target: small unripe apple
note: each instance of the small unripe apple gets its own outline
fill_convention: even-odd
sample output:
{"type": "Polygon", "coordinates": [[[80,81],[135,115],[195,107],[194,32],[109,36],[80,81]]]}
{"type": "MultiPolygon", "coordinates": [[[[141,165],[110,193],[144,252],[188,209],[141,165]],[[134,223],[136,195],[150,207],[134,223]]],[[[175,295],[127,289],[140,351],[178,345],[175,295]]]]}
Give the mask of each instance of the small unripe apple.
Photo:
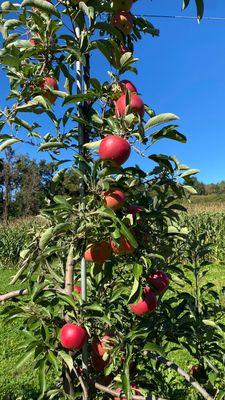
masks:
{"type": "Polygon", "coordinates": [[[152,273],[151,273],[147,279],[147,282],[150,283],[155,290],[156,294],[159,295],[165,292],[167,289],[169,285],[169,277],[162,271],[156,271],[152,273]]]}
{"type": "Polygon", "coordinates": [[[61,328],[60,333],[60,337],[61,345],[65,348],[69,350],[73,350],[77,349],[77,350],[81,349],[86,342],[88,337],[86,329],[82,326],[76,325],[72,323],[67,323],[61,328]]]}
{"type": "Polygon", "coordinates": [[[132,32],[133,28],[133,20],[132,16],[129,12],[123,11],[116,13],[112,18],[112,25],[116,26],[119,29],[126,35],[128,35],[132,32]]]}
{"type": "Polygon", "coordinates": [[[48,86],[52,87],[53,90],[58,90],[58,85],[56,79],[52,77],[45,77],[41,83],[40,87],[42,88],[43,96],[49,100],[52,104],[54,103],[57,97],[57,96],[53,94],[48,91],[48,86]]]}
{"type": "MultiPolygon", "coordinates": [[[[131,113],[138,114],[139,114],[141,118],[142,118],[145,112],[144,104],[141,98],[137,94],[133,93],[131,93],[130,96],[130,109],[131,113]]],[[[115,108],[116,114],[118,117],[125,116],[126,114],[126,106],[127,108],[126,100],[126,96],[124,93],[115,103],[115,108]]]]}
{"type": "Polygon", "coordinates": [[[126,89],[127,90],[131,92],[137,92],[137,90],[135,86],[134,87],[133,83],[128,80],[123,80],[119,82],[118,85],[123,93],[126,93],[126,89]]]}
{"type": "Polygon", "coordinates": [[[145,287],[143,291],[142,298],[136,303],[129,306],[132,312],[137,315],[140,316],[145,315],[143,314],[149,313],[155,310],[157,306],[157,300],[156,295],[151,288],[147,287],[145,287]]]}
{"type": "Polygon", "coordinates": [[[112,3],[112,7],[113,11],[117,12],[122,11],[130,11],[132,7],[133,3],[133,0],[113,0],[112,3]]]}
{"type": "Polygon", "coordinates": [[[120,209],[124,204],[126,199],[126,195],[120,189],[116,188],[103,193],[104,202],[106,207],[115,210],[113,211],[120,209]]]}
{"type": "Polygon", "coordinates": [[[121,138],[122,137],[111,135],[107,135],[101,142],[99,149],[99,155],[101,160],[107,160],[112,161],[115,166],[119,166],[123,164],[128,159],[130,155],[131,149],[129,142],[125,139],[121,138]]]}
{"type": "Polygon", "coordinates": [[[103,263],[109,259],[111,254],[111,248],[109,243],[105,241],[101,241],[103,242],[93,244],[89,246],[86,250],[84,254],[84,259],[88,262],[103,263]]]}
{"type": "Polygon", "coordinates": [[[110,242],[112,249],[115,254],[132,254],[135,250],[135,249],[130,243],[125,236],[121,236],[120,239],[120,243],[119,245],[111,240],[110,242]]]}

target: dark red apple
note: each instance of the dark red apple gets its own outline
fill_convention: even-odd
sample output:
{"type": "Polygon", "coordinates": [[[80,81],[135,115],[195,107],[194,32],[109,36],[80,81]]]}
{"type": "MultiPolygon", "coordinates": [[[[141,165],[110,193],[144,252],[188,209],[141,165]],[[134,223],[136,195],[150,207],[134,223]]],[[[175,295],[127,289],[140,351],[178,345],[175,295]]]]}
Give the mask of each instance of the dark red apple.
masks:
{"type": "Polygon", "coordinates": [[[77,349],[77,350],[81,349],[86,342],[88,337],[86,329],[82,326],[77,325],[72,323],[67,323],[61,328],[60,333],[60,337],[61,345],[65,348],[69,350],[73,350],[77,349]]]}
{"type": "MultiPolygon", "coordinates": [[[[131,93],[130,96],[130,109],[131,113],[138,114],[139,114],[141,118],[142,118],[145,112],[145,109],[144,104],[141,98],[137,94],[133,93],[131,93]]],[[[124,93],[119,99],[115,101],[115,108],[116,114],[118,117],[125,116],[126,114],[126,106],[127,108],[126,100],[126,96],[124,93]]]]}
{"type": "Polygon", "coordinates": [[[159,295],[165,292],[169,285],[169,277],[162,271],[154,271],[156,272],[152,272],[147,279],[147,282],[150,283],[155,290],[156,294],[159,295]]]}
{"type": "Polygon", "coordinates": [[[111,246],[112,249],[114,253],[119,254],[132,254],[135,250],[135,249],[130,243],[125,236],[121,236],[120,240],[120,244],[119,245],[111,240],[110,242],[111,246]]]}
{"type": "Polygon", "coordinates": [[[126,194],[119,189],[118,188],[114,188],[102,194],[104,201],[106,207],[114,210],[114,211],[119,209],[124,205],[126,198],[126,194]]]}
{"type": "Polygon", "coordinates": [[[57,97],[57,96],[53,94],[48,90],[48,86],[49,86],[54,90],[58,90],[58,85],[56,79],[52,77],[45,77],[41,83],[40,87],[41,87],[43,95],[43,96],[49,100],[49,102],[53,104],[55,101],[57,97]]]}
{"type": "Polygon", "coordinates": [[[133,28],[133,20],[132,16],[129,12],[125,11],[121,11],[113,15],[111,22],[115,26],[122,31],[125,35],[129,35],[132,32],[133,28]]]}
{"type": "Polygon", "coordinates": [[[129,142],[127,140],[120,137],[119,136],[109,135],[104,138],[101,142],[99,149],[99,155],[101,160],[107,160],[112,161],[115,166],[119,166],[123,164],[128,159],[130,155],[131,149],[129,142]]]}
{"type": "Polygon", "coordinates": [[[131,92],[137,92],[137,90],[135,86],[134,87],[133,83],[128,80],[123,80],[118,83],[118,84],[122,92],[125,93],[126,91],[127,90],[131,92]]]}
{"type": "Polygon", "coordinates": [[[139,316],[141,316],[147,313],[149,313],[155,310],[157,306],[157,300],[156,295],[151,288],[147,287],[145,287],[143,291],[142,297],[137,303],[130,305],[130,308],[133,313],[139,316]]]}

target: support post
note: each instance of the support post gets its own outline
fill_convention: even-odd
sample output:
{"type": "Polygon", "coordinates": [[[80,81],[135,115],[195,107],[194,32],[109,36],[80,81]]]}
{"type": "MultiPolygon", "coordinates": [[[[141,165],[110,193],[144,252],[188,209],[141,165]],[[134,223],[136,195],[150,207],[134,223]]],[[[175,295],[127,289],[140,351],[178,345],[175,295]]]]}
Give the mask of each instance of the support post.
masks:
{"type": "MultiPolygon", "coordinates": [[[[88,61],[87,64],[84,68],[79,60],[76,63],[76,74],[77,90],[77,94],[86,93],[89,87],[89,55],[86,57],[88,61]]],[[[87,383],[88,377],[88,357],[87,344],[84,344],[82,351],[82,370],[84,378],[84,382],[86,390],[83,390],[83,400],[88,400],[88,387],[87,383]]],[[[82,301],[85,302],[87,301],[87,284],[86,263],[83,257],[81,263],[81,293],[82,301]]],[[[79,154],[84,156],[84,144],[89,140],[88,135],[83,125],[80,123],[78,124],[79,146],[79,154]]],[[[85,193],[85,187],[84,182],[81,178],[79,187],[80,189],[80,198],[84,197],[85,193]]],[[[81,113],[81,107],[84,112],[87,111],[86,102],[82,107],[80,103],[78,105],[78,117],[81,113]]],[[[80,29],[76,26],[76,35],[79,42],[80,40],[80,29]]]]}

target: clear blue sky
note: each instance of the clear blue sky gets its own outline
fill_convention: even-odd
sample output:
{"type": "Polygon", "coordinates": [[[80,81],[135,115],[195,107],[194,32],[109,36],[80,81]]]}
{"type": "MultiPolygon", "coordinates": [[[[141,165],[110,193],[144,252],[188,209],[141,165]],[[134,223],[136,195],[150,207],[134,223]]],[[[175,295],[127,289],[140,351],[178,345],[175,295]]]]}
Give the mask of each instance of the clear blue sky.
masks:
{"type": "MultiPolygon", "coordinates": [[[[146,36],[136,47],[135,56],[139,57],[141,61],[137,64],[139,75],[126,75],[135,83],[145,102],[151,106],[157,113],[172,112],[180,116],[180,131],[187,135],[188,141],[186,145],[167,140],[161,141],[153,147],[153,152],[176,155],[179,160],[194,168],[200,169],[199,179],[205,182],[215,182],[225,179],[225,45],[225,21],[202,21],[199,25],[196,20],[174,19],[164,19],[152,18],[151,22],[160,29],[160,38],[153,38],[146,36]]],[[[181,0],[138,0],[134,7],[134,12],[141,14],[181,15],[181,4],[181,0]]],[[[210,1],[206,0],[205,16],[225,16],[225,0],[210,1]]],[[[107,78],[107,70],[109,66],[104,64],[100,55],[94,62],[94,67],[92,71],[92,76],[96,76],[102,80],[107,78]]],[[[128,164],[135,162],[148,169],[152,166],[133,154],[128,164]]],[[[7,83],[0,74],[1,81],[4,87],[0,101],[0,106],[4,105],[4,97],[7,91],[7,83]]],[[[195,15],[196,11],[194,7],[190,7],[182,15],[195,15]]],[[[29,149],[30,155],[37,157],[33,149],[29,149]]],[[[60,99],[55,106],[60,110],[60,99]]],[[[21,144],[17,150],[22,151],[21,144]]],[[[44,156],[41,152],[38,157],[44,156]]]]}

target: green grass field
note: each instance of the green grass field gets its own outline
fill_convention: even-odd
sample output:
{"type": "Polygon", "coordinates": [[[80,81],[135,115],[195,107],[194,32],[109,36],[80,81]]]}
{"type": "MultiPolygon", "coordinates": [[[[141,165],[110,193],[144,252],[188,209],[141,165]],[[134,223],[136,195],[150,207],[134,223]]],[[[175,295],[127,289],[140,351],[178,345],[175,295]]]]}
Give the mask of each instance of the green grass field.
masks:
{"type": "MultiPolygon", "coordinates": [[[[0,400],[10,400],[19,399],[24,400],[37,399],[37,395],[38,381],[31,363],[30,362],[23,368],[19,370],[16,370],[17,362],[22,353],[20,347],[23,341],[23,339],[20,328],[22,328],[22,322],[13,322],[8,325],[4,325],[3,320],[3,316],[0,316],[0,400]]],[[[1,269],[0,272],[1,279],[0,280],[0,294],[13,290],[12,289],[9,284],[10,278],[14,271],[12,270],[5,270],[1,269]]],[[[0,306],[1,310],[4,306],[0,306]]]]}
{"type": "MultiPolygon", "coordinates": [[[[16,370],[17,362],[22,353],[20,347],[23,341],[23,338],[21,332],[22,322],[14,322],[9,325],[4,325],[3,316],[0,316],[0,400],[31,400],[38,399],[38,380],[34,370],[30,361],[19,370],[16,370]]],[[[210,270],[207,276],[207,280],[215,283],[218,291],[221,292],[221,288],[225,285],[225,265],[211,265],[210,270]]],[[[187,371],[193,365],[193,361],[186,351],[177,351],[170,355],[171,360],[177,363],[187,371]]],[[[15,270],[5,270],[1,269],[0,289],[0,293],[4,293],[13,289],[9,285],[10,277],[14,274],[15,270]]],[[[174,372],[168,372],[168,378],[173,376],[174,372]]]]}

